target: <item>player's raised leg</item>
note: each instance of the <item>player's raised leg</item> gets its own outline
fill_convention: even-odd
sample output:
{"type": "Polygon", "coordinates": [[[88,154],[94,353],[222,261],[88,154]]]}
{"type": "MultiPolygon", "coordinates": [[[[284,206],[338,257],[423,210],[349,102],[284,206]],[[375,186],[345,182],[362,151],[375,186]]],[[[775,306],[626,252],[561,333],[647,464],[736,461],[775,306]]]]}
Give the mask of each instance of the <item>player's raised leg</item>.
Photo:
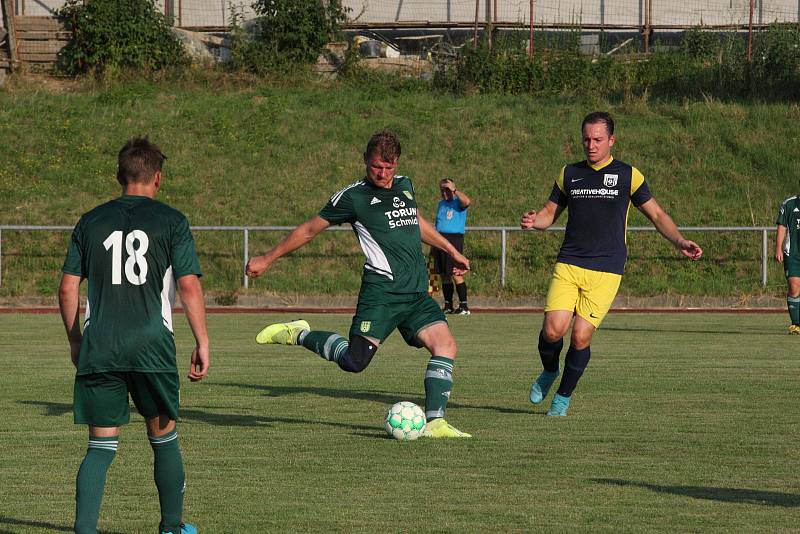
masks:
{"type": "Polygon", "coordinates": [[[434,438],[467,438],[472,436],[455,428],[444,419],[447,404],[450,397],[453,385],[453,376],[454,360],[457,350],[457,345],[446,323],[441,322],[430,325],[417,333],[417,337],[422,344],[432,354],[425,372],[424,384],[426,396],[425,408],[427,423],[422,436],[434,438]]]}
{"type": "Polygon", "coordinates": [[[300,319],[286,323],[277,323],[266,326],[256,337],[256,342],[263,344],[273,344],[300,345],[315,353],[324,359],[335,363],[344,371],[356,373],[364,371],[377,351],[380,341],[376,338],[357,335],[351,332],[349,340],[335,332],[316,330],[311,330],[309,323],[300,319]]]}

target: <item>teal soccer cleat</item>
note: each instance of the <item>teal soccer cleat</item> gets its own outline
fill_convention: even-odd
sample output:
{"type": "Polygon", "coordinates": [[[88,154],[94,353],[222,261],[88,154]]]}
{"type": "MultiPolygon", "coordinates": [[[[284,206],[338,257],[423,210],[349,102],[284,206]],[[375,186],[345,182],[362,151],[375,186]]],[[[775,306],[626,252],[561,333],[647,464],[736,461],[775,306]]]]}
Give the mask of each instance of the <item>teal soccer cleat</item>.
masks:
{"type": "MultiPolygon", "coordinates": [[[[192,525],[187,523],[181,523],[180,526],[180,534],[197,534],[198,532],[196,528],[192,525]]],[[[168,533],[162,532],[162,534],[170,534],[168,533]]]]}
{"type": "Polygon", "coordinates": [[[530,401],[536,405],[542,402],[547,395],[554,382],[560,374],[558,370],[554,372],[543,371],[536,380],[532,383],[530,393],[530,401]]]}
{"type": "Polygon", "coordinates": [[[550,409],[547,413],[547,416],[563,417],[567,415],[568,408],[570,403],[571,397],[567,397],[560,395],[556,393],[553,398],[550,409]]]}

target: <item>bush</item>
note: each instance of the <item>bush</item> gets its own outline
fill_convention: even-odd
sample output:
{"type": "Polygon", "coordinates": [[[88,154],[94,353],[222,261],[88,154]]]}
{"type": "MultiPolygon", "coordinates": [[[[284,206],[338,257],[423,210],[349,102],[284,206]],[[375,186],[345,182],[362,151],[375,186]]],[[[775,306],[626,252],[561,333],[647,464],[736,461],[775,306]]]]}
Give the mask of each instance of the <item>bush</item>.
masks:
{"type": "Polygon", "coordinates": [[[241,26],[241,16],[236,14],[232,17],[233,65],[237,69],[263,74],[270,72],[291,70],[314,62],[325,44],[336,37],[347,19],[347,9],[343,8],[340,0],[256,0],[252,6],[257,15],[252,34],[252,38],[248,38],[241,26]]]}
{"type": "Polygon", "coordinates": [[[753,90],[766,90],[772,95],[798,95],[800,91],[800,29],[797,25],[783,24],[774,24],[755,36],[753,44],[753,59],[751,67],[753,90]]]}
{"type": "Polygon", "coordinates": [[[163,15],[157,11],[153,0],[94,0],[85,3],[81,0],[67,0],[66,4],[56,12],[56,17],[73,33],[70,42],[59,52],[58,67],[63,72],[74,75],[90,72],[115,72],[126,69],[154,71],[187,63],[187,57],[181,44],[171,32],[170,25],[163,15]]]}

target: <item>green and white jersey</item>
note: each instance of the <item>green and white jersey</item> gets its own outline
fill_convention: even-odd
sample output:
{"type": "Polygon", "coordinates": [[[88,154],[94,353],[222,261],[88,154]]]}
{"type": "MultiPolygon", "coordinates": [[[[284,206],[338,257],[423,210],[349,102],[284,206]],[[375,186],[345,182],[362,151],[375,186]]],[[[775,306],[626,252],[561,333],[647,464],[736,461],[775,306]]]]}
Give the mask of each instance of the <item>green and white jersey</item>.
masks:
{"type": "Polygon", "coordinates": [[[202,275],[188,221],[182,213],[160,202],[142,196],[123,196],[95,208],[81,217],[74,230],[62,272],[88,279],[88,297],[84,322],[84,330],[77,374],[82,375],[108,371],[175,372],[176,368],[172,321],[176,279],[189,274],[202,275]]]}
{"type": "Polygon", "coordinates": [[[791,259],[800,261],[800,199],[796,196],[792,196],[783,201],[780,207],[776,223],[787,228],[786,237],[783,244],[783,250],[785,255],[791,259]]]}
{"type": "Polygon", "coordinates": [[[423,254],[414,188],[410,178],[395,175],[391,189],[378,188],[365,178],[344,188],[333,195],[318,215],[334,225],[345,223],[351,224],[365,256],[365,262],[362,277],[362,292],[367,284],[373,285],[388,293],[413,293],[426,292],[428,281],[425,258],[423,254]]]}

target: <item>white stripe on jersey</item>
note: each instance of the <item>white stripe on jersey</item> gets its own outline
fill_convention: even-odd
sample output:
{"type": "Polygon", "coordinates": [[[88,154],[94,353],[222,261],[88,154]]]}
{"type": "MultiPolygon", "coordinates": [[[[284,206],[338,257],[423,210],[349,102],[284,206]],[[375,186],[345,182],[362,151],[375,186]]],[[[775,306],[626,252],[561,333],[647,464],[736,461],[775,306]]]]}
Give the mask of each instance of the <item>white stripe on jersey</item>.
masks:
{"type": "Polygon", "coordinates": [[[341,198],[345,192],[354,187],[361,185],[365,185],[366,181],[362,180],[361,181],[351,184],[342,189],[333,195],[330,199],[333,206],[335,206],[341,198]]]}
{"type": "Polygon", "coordinates": [[[161,308],[163,324],[169,329],[169,331],[174,333],[173,328],[172,308],[173,308],[175,301],[175,295],[176,291],[174,275],[171,264],[166,270],[163,279],[162,285],[161,300],[162,308],[161,308]]]}
{"type": "Polygon", "coordinates": [[[391,280],[394,280],[391,267],[385,254],[366,228],[359,222],[357,221],[352,225],[358,237],[359,243],[366,258],[365,268],[387,277],[391,280]]]}

